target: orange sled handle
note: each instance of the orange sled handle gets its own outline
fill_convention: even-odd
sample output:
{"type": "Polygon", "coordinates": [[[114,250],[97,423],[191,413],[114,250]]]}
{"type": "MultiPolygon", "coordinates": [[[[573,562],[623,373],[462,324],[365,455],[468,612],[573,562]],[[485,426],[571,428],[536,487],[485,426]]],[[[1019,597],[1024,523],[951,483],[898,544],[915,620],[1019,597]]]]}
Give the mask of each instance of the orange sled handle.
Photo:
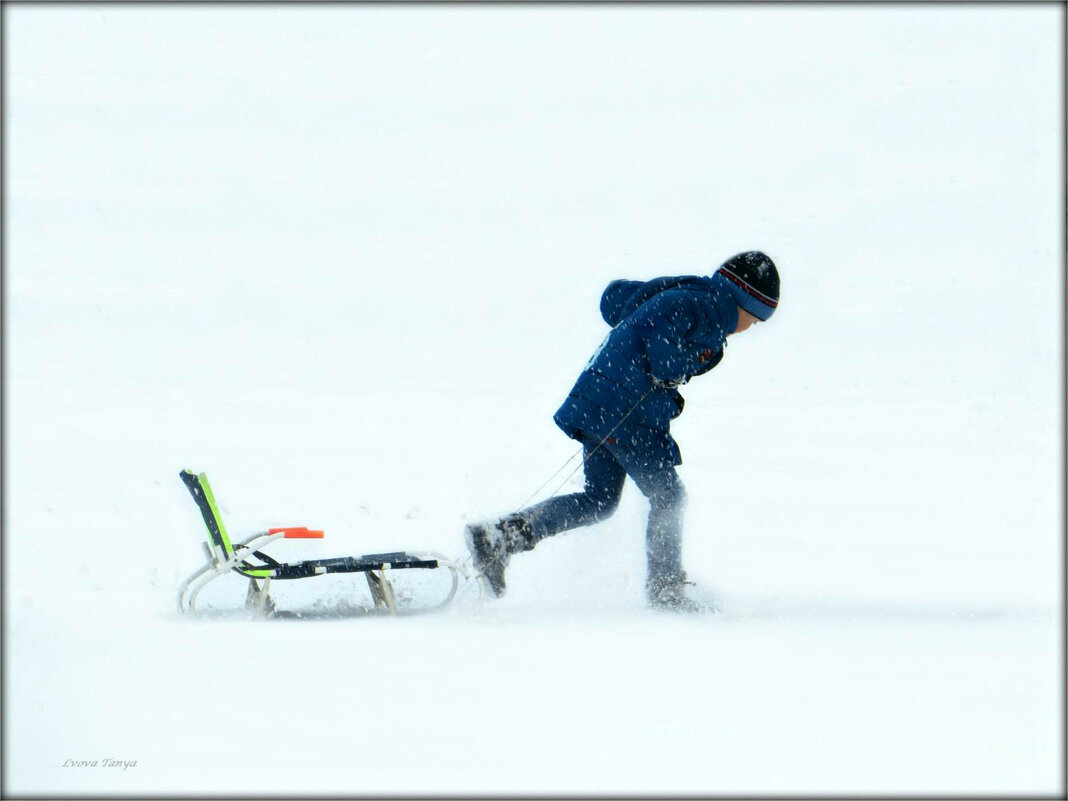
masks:
{"type": "Polygon", "coordinates": [[[324,531],[320,530],[310,530],[306,527],[283,527],[279,528],[272,528],[268,530],[268,534],[274,534],[283,533],[285,538],[295,538],[316,539],[325,537],[324,531]]]}

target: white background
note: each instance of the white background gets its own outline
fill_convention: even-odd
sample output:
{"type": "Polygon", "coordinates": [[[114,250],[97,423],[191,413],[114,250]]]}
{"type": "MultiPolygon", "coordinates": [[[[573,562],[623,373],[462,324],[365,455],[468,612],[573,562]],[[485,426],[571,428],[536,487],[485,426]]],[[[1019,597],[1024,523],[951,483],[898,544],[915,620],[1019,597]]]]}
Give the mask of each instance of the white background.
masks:
{"type": "MultiPolygon", "coordinates": [[[[5,794],[924,793],[1063,793],[1062,579],[1063,7],[1003,4],[932,6],[32,6],[5,6],[5,794]],[[605,330],[596,305],[609,279],[712,272],[729,255],[758,247],[777,260],[784,285],[776,317],[732,341],[721,367],[685,388],[687,411],[674,427],[690,497],[684,558],[701,595],[720,599],[721,614],[676,620],[643,609],[643,500],[631,484],[613,520],[550,540],[512,562],[507,598],[483,605],[469,586],[446,614],[388,619],[360,613],[368,598],[360,577],[325,577],[279,587],[279,606],[327,614],[298,621],[182,620],[174,609],[173,590],[199,563],[203,526],[176,474],[185,467],[208,471],[233,536],[288,523],[326,528],[327,540],[275,548],[277,558],[299,558],[425,548],[461,557],[463,523],[513,510],[577,449],[550,419],[605,330]],[[137,760],[132,768],[63,768],[65,760],[137,760]]],[[[239,606],[244,589],[236,579],[205,594],[205,606],[239,606]]]]}

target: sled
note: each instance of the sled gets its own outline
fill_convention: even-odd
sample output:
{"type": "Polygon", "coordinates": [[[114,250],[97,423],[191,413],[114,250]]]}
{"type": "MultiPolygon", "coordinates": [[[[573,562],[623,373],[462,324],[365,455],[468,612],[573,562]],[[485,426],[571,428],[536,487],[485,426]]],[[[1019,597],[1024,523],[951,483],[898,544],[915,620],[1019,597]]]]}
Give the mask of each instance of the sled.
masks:
{"type": "Polygon", "coordinates": [[[398,570],[447,568],[450,572],[451,586],[444,600],[421,611],[443,608],[456,596],[460,578],[467,578],[466,572],[461,566],[439,554],[396,552],[330,558],[283,563],[264,553],[262,549],[280,539],[322,539],[325,532],[301,526],[270,528],[241,543],[232,543],[223,522],[206,473],[197,474],[190,470],[183,470],[179,475],[198,506],[209,535],[203,545],[208,563],[187,578],[179,588],[177,602],[180,613],[197,615],[196,603],[198,596],[207,585],[223,576],[235,573],[249,580],[245,603],[245,608],[263,616],[275,615],[277,609],[269,593],[271,582],[301,579],[335,573],[363,573],[376,610],[396,614],[398,610],[395,591],[387,573],[398,570]]]}

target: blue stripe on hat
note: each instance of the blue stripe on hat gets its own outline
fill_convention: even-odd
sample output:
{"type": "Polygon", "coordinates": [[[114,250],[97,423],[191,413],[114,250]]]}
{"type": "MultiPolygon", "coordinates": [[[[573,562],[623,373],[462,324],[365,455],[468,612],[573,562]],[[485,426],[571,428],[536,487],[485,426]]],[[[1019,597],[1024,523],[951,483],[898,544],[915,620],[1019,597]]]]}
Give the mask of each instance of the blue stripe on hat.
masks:
{"type": "Polygon", "coordinates": [[[769,320],[776,308],[764,302],[748,290],[743,280],[723,269],[716,272],[725,279],[738,306],[762,321],[769,320]]]}

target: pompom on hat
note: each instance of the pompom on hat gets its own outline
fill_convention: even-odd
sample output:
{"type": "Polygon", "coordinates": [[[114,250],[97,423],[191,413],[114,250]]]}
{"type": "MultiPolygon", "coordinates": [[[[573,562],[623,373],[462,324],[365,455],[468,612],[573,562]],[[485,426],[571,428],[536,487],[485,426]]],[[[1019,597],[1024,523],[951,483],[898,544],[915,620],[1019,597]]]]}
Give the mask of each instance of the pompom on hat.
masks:
{"type": "Polygon", "coordinates": [[[731,282],[738,306],[763,321],[768,320],[777,308],[780,290],[780,279],[774,262],[765,254],[759,251],[749,251],[737,255],[729,259],[715,273],[721,275],[731,282]]]}

